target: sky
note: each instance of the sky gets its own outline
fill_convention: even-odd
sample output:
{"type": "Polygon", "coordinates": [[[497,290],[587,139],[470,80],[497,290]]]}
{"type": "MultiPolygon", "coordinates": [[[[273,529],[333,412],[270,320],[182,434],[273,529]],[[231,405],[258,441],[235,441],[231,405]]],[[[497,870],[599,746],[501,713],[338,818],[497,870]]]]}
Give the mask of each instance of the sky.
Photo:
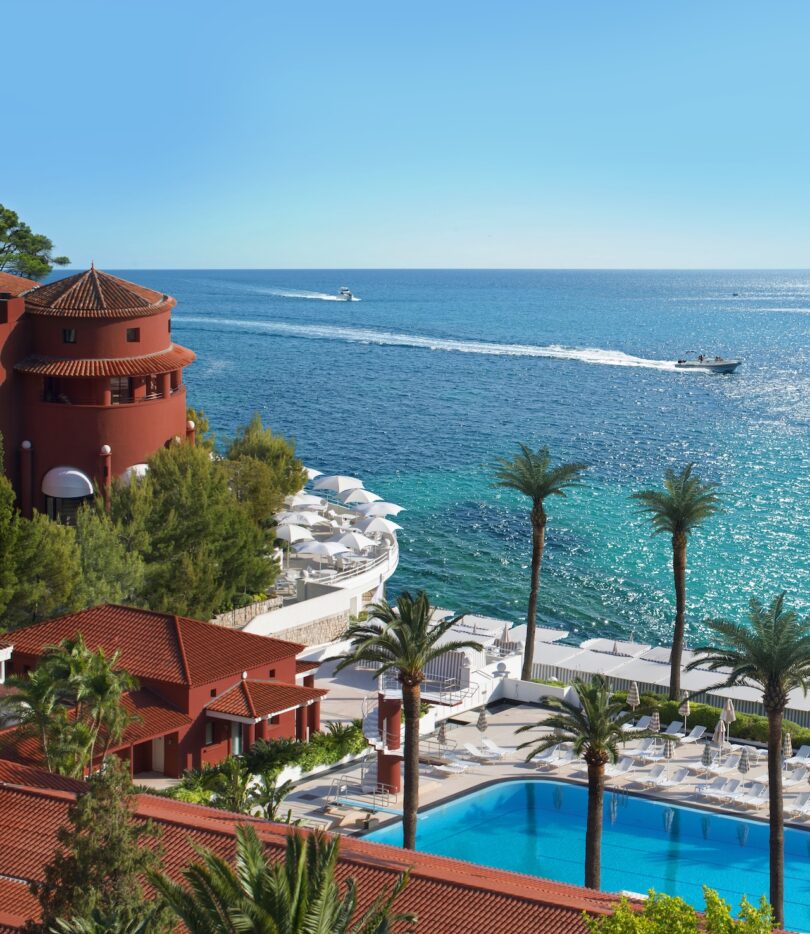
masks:
{"type": "Polygon", "coordinates": [[[0,154],[0,199],[68,255],[75,267],[138,268],[601,267],[638,268],[804,268],[810,266],[810,69],[807,54],[810,6],[805,0],[678,0],[410,0],[406,3],[344,0],[210,2],[206,0],[4,0],[0,12],[5,79],[0,154]]]}

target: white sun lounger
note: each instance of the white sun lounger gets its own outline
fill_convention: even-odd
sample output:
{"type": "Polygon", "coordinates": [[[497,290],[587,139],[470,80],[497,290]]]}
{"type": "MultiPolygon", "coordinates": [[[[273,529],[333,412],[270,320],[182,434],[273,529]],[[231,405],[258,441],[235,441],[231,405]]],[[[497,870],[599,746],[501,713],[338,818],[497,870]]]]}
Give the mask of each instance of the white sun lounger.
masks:
{"type": "Polygon", "coordinates": [[[471,743],[466,743],[462,746],[472,758],[487,761],[493,761],[500,758],[499,755],[485,749],[483,750],[475,746],[471,743]]]}
{"type": "Polygon", "coordinates": [[[673,787],[682,784],[685,780],[688,774],[688,770],[682,767],[676,770],[671,776],[667,776],[665,771],[662,778],[655,783],[656,787],[673,787]]]}
{"type": "Polygon", "coordinates": [[[783,788],[791,787],[803,783],[806,779],[808,772],[808,768],[803,766],[793,772],[790,777],[783,780],[783,788]]]}
{"type": "Polygon", "coordinates": [[[641,742],[637,750],[629,750],[629,754],[637,758],[645,758],[653,748],[655,741],[651,736],[641,741],[641,742]]]}
{"type": "Polygon", "coordinates": [[[786,765],[805,765],[810,764],[810,745],[802,745],[796,753],[791,757],[785,760],[786,765]]]}
{"type": "Polygon", "coordinates": [[[683,725],[683,721],[672,721],[668,726],[662,735],[669,736],[675,736],[680,734],[682,730],[683,725]]]}
{"type": "Polygon", "coordinates": [[[706,726],[699,725],[694,727],[693,727],[689,734],[681,740],[681,745],[696,742],[702,738],[706,730],[706,726]]]}
{"type": "Polygon", "coordinates": [[[551,764],[558,757],[560,749],[560,745],[555,745],[537,754],[529,760],[529,764],[536,765],[538,766],[551,764]]]}
{"type": "Polygon", "coordinates": [[[605,771],[605,775],[608,777],[619,777],[630,773],[634,768],[634,763],[632,758],[628,757],[622,757],[616,764],[606,766],[605,771]]]}
{"type": "Polygon", "coordinates": [[[625,732],[630,732],[643,731],[648,729],[651,721],[651,717],[645,715],[640,718],[635,725],[626,724],[621,728],[625,732]]]}
{"type": "Polygon", "coordinates": [[[482,746],[499,758],[506,757],[510,751],[499,746],[493,741],[487,738],[482,738],[482,746]]]}
{"type": "Polygon", "coordinates": [[[714,779],[711,783],[698,785],[696,791],[697,795],[702,797],[712,798],[722,794],[724,788],[730,782],[725,777],[721,776],[714,779]]]}
{"type": "Polygon", "coordinates": [[[458,760],[447,761],[447,764],[433,764],[432,768],[440,773],[444,775],[456,775],[463,774],[468,768],[468,764],[458,760]]]}
{"type": "Polygon", "coordinates": [[[738,767],[740,759],[740,754],[734,754],[728,758],[724,764],[719,764],[710,766],[709,769],[712,773],[719,774],[727,774],[736,771],[738,767]]]}
{"type": "Polygon", "coordinates": [[[746,807],[762,807],[768,800],[768,789],[765,784],[753,782],[748,792],[740,793],[729,797],[733,802],[746,807]]]}
{"type": "Polygon", "coordinates": [[[640,784],[647,786],[655,786],[659,784],[664,780],[666,772],[666,766],[662,764],[653,767],[651,771],[640,778],[640,784]]]}
{"type": "Polygon", "coordinates": [[[785,810],[790,814],[796,816],[804,816],[810,813],[810,792],[805,792],[798,795],[795,801],[790,804],[785,804],[785,810]]]}

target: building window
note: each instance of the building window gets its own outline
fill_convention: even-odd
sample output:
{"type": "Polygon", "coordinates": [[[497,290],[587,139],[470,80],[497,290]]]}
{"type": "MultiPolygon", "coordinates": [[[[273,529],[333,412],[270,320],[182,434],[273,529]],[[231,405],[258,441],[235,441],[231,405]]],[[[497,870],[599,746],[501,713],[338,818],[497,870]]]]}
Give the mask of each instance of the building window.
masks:
{"type": "Polygon", "coordinates": [[[145,380],[146,392],[146,398],[159,398],[159,392],[158,379],[156,375],[148,375],[145,380]]]}
{"type": "Polygon", "coordinates": [[[271,680],[275,678],[275,669],[269,669],[268,672],[268,676],[271,680]]]}
{"type": "Polygon", "coordinates": [[[209,745],[213,744],[214,740],[214,724],[209,719],[205,724],[205,745],[209,745]]]}
{"type": "Polygon", "coordinates": [[[210,696],[213,698],[217,696],[217,689],[213,687],[210,691],[210,696]]]}
{"type": "Polygon", "coordinates": [[[275,715],[271,717],[269,721],[271,725],[278,725],[280,722],[280,715],[275,715]]]}
{"type": "Polygon", "coordinates": [[[129,403],[132,401],[132,380],[128,377],[110,377],[111,402],[113,405],[129,403]]]}
{"type": "Polygon", "coordinates": [[[62,333],[63,339],[63,343],[70,344],[76,344],[76,329],[63,329],[62,333]]]}
{"type": "Polygon", "coordinates": [[[236,722],[231,722],[231,755],[240,756],[243,754],[243,746],[242,727],[240,723],[236,722]]]}
{"type": "Polygon", "coordinates": [[[92,502],[93,496],[64,498],[46,495],[45,499],[46,505],[46,513],[50,519],[59,522],[64,525],[68,525],[75,526],[77,518],[78,511],[81,505],[92,502]]]}
{"type": "Polygon", "coordinates": [[[140,328],[126,328],[126,336],[127,342],[140,342],[140,328]]]}
{"type": "Polygon", "coordinates": [[[172,326],[172,324],[171,319],[168,319],[168,333],[171,334],[172,326]]]}

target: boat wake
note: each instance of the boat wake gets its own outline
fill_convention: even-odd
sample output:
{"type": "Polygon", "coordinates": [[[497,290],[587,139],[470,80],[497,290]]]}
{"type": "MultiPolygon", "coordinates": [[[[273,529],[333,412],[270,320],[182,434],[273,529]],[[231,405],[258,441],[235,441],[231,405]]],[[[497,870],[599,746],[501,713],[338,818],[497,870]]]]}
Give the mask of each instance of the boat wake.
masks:
{"type": "Polygon", "coordinates": [[[506,344],[494,342],[440,338],[363,328],[313,324],[297,324],[282,322],[176,315],[178,324],[191,323],[308,339],[415,348],[441,352],[465,353],[496,356],[535,357],[577,361],[597,365],[643,368],[677,372],[674,362],[638,357],[615,350],[569,347],[555,344],[547,345],[506,344]]]}
{"type": "Polygon", "coordinates": [[[285,298],[302,299],[324,301],[349,301],[358,302],[362,299],[352,296],[349,300],[334,294],[325,293],[303,290],[295,290],[291,289],[285,290],[275,289],[263,290],[268,294],[285,298]]]}

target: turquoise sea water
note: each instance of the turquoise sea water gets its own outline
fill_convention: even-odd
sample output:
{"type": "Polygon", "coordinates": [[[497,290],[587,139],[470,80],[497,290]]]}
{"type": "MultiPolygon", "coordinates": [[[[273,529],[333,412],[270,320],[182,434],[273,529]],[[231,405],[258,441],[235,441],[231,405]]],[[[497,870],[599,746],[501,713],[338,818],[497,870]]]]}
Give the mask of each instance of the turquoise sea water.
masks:
{"type": "MultiPolygon", "coordinates": [[[[744,895],[754,903],[769,892],[767,824],[610,792],[606,793],[602,854],[602,889],[646,893],[650,888],[681,897],[696,907],[703,908],[702,885],[714,888],[736,909],[744,895]]],[[[560,782],[531,780],[502,782],[474,792],[419,814],[417,850],[575,884],[583,883],[587,788],[560,782]]],[[[791,930],[810,931],[810,832],[788,828],[785,832],[785,920],[791,930]]],[[[398,822],[364,837],[377,842],[401,846],[401,827],[398,822]]]]}
{"type": "Polygon", "coordinates": [[[178,297],[173,337],[197,351],[198,361],[186,371],[191,402],[204,408],[223,435],[258,411],[275,429],[295,437],[307,465],[362,476],[368,487],[403,505],[402,563],[391,589],[424,587],[441,606],[521,620],[525,611],[529,550],[526,504],[517,496],[490,488],[490,463],[520,441],[548,445],[558,456],[591,463],[587,486],[552,504],[540,602],[541,616],[582,636],[596,633],[667,641],[672,613],[669,541],[650,537],[647,522],[635,515],[627,497],[635,488],[658,484],[666,466],[696,460],[703,476],[721,483],[727,511],[691,542],[689,560],[689,617],[692,634],[707,615],[741,615],[752,593],[766,597],[783,588],[805,610],[810,602],[810,459],[810,272],[364,271],[139,271],[120,274],[178,297]],[[667,363],[690,349],[743,357],[746,363],[731,377],[676,373],[667,363]],[[363,300],[347,303],[329,300],[345,284],[363,300]]]}

